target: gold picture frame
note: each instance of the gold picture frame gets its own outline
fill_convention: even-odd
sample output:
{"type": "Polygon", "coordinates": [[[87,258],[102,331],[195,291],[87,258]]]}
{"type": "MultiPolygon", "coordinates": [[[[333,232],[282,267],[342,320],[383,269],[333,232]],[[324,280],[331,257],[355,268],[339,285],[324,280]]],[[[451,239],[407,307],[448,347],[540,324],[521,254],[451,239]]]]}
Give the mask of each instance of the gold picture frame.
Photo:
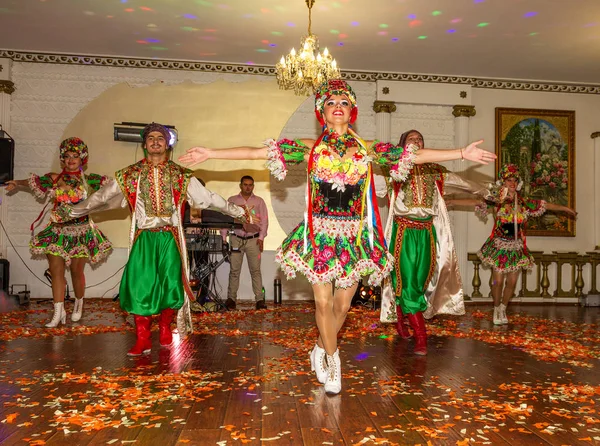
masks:
{"type": "MultiPolygon", "coordinates": [[[[496,124],[496,175],[503,165],[510,163],[518,165],[523,183],[521,193],[526,197],[545,200],[575,209],[575,111],[565,110],[550,110],[511,108],[496,108],[495,120],[496,124]]],[[[553,213],[549,212],[540,217],[529,219],[527,223],[527,236],[537,236],[575,237],[575,220],[562,213],[553,213]]]]}

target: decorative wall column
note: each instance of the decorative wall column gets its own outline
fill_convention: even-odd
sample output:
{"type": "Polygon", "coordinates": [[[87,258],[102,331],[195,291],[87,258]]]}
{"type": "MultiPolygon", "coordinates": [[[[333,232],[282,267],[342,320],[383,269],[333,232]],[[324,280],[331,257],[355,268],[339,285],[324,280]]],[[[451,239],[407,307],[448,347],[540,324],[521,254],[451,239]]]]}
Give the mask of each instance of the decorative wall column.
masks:
{"type": "Polygon", "coordinates": [[[594,201],[594,234],[595,250],[600,250],[600,131],[590,134],[593,141],[594,169],[593,181],[594,201]]]}
{"type": "Polygon", "coordinates": [[[391,113],[396,112],[396,106],[394,102],[376,100],[373,105],[373,109],[376,114],[376,139],[382,142],[390,142],[391,138],[391,113]]]}
{"type": "MultiPolygon", "coordinates": [[[[467,281],[469,264],[467,257],[468,252],[468,236],[469,232],[468,225],[468,214],[465,212],[453,212],[453,234],[460,272],[463,279],[463,288],[468,287],[467,281]]],[[[453,115],[455,118],[455,126],[454,139],[455,147],[460,148],[466,147],[469,142],[469,118],[476,115],[475,107],[471,105],[455,105],[453,108],[453,115]]],[[[452,170],[458,174],[464,173],[468,166],[463,160],[457,160],[453,162],[452,170]]]]}
{"type": "MultiPolygon", "coordinates": [[[[13,82],[11,80],[11,72],[12,62],[10,59],[0,58],[0,124],[3,130],[10,133],[10,105],[11,95],[15,90],[13,82]]],[[[8,214],[7,205],[5,202],[6,196],[5,188],[0,186],[0,220],[6,229],[7,225],[7,218],[8,214]]],[[[4,230],[0,229],[0,258],[6,258],[8,242],[4,230]]],[[[0,137],[5,136],[0,133],[0,137]]]]}

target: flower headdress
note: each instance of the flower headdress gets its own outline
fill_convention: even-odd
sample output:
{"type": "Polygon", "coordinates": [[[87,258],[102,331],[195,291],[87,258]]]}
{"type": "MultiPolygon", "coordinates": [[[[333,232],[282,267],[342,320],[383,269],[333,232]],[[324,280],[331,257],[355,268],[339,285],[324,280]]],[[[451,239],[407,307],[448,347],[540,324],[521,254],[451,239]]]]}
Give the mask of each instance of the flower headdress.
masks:
{"type": "Polygon", "coordinates": [[[519,170],[518,166],[514,164],[507,164],[502,167],[498,173],[498,178],[497,185],[501,186],[503,182],[510,178],[514,178],[518,180],[517,191],[521,190],[523,183],[519,170]]]}
{"type": "Polygon", "coordinates": [[[88,152],[88,148],[84,141],[77,137],[72,137],[66,139],[62,141],[59,148],[60,160],[64,162],[66,152],[73,152],[79,154],[80,158],[82,162],[82,166],[87,164],[88,152]]]}
{"type": "Polygon", "coordinates": [[[350,123],[352,124],[356,121],[358,113],[358,107],[356,101],[356,95],[350,86],[346,81],[339,79],[334,79],[322,83],[318,88],[315,94],[315,113],[317,118],[321,125],[325,126],[324,113],[324,105],[327,99],[333,95],[343,95],[347,96],[352,105],[352,108],[350,116],[350,123]]]}

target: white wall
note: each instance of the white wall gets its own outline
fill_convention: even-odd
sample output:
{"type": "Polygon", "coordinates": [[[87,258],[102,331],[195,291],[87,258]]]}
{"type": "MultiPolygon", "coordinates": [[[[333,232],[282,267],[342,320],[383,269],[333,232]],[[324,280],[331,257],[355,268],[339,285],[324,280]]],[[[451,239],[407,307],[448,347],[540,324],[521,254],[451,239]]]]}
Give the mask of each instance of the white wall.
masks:
{"type": "MultiPolygon", "coordinates": [[[[30,63],[16,62],[13,67],[12,79],[16,88],[11,104],[11,133],[16,142],[15,178],[23,178],[30,172],[43,173],[57,169],[58,145],[66,128],[83,108],[106,90],[120,83],[127,83],[134,86],[145,86],[158,82],[176,84],[186,81],[202,84],[223,80],[236,83],[254,80],[273,82],[273,77],[238,74],[207,73],[172,70],[30,63]]],[[[600,97],[592,95],[473,88],[471,92],[477,115],[471,119],[471,139],[484,138],[488,149],[494,150],[494,108],[499,106],[576,110],[576,201],[579,214],[576,238],[528,238],[530,249],[590,251],[594,248],[593,231],[593,192],[590,187],[593,171],[593,159],[591,133],[600,129],[597,117],[600,109],[600,97]]],[[[11,284],[27,283],[34,297],[50,297],[50,289],[34,276],[41,277],[47,266],[46,260],[33,260],[28,252],[29,226],[41,210],[41,205],[29,194],[23,192],[7,198],[3,205],[8,206],[8,220],[3,223],[17,252],[9,247],[8,258],[11,263],[11,284]],[[23,257],[26,267],[17,256],[23,257]]],[[[453,119],[450,106],[407,104],[398,104],[398,110],[392,115],[392,141],[396,141],[401,133],[409,128],[421,129],[431,147],[451,147],[454,139],[453,119]]],[[[300,220],[303,200],[303,175],[301,171],[290,176],[285,187],[285,201],[273,205],[282,228],[300,220]]],[[[372,82],[352,82],[359,99],[358,132],[366,139],[375,138],[375,117],[371,106],[376,98],[376,84],[372,82]]],[[[307,99],[283,128],[280,136],[293,137],[316,135],[318,131],[312,108],[312,99],[307,99]]],[[[126,262],[126,249],[118,248],[106,263],[93,270],[86,268],[88,284],[102,282],[116,272],[126,262]]],[[[455,228],[469,233],[468,251],[475,252],[489,234],[491,222],[486,226],[470,215],[467,228],[455,228]]],[[[312,297],[304,279],[283,283],[284,299],[303,299],[312,297]]],[[[277,275],[271,250],[263,255],[263,276],[268,299],[272,298],[272,282],[277,275]]],[[[87,297],[112,296],[120,278],[118,274],[106,282],[88,291],[87,297]]],[[[494,165],[469,169],[469,176],[475,180],[492,179],[494,165]]],[[[219,282],[226,288],[228,270],[225,265],[218,270],[219,282]]],[[[471,292],[471,270],[463,273],[467,292],[471,292]]],[[[239,294],[239,299],[252,299],[251,289],[242,289],[239,294]]],[[[271,183],[271,194],[281,194],[281,187],[271,183]]],[[[243,268],[242,283],[249,283],[249,277],[243,268]]],[[[485,282],[481,292],[487,293],[485,282]]]]}

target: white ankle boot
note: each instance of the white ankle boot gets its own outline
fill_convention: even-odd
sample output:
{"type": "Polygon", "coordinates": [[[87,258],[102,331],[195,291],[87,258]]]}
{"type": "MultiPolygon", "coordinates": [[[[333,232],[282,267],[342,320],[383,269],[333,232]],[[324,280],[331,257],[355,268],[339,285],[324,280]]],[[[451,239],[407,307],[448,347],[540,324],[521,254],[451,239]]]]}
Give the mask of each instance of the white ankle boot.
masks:
{"type": "Polygon", "coordinates": [[[501,310],[501,306],[496,306],[494,307],[493,320],[493,324],[496,325],[500,325],[503,323],[500,314],[501,310]]]}
{"type": "Polygon", "coordinates": [[[325,350],[318,346],[316,343],[310,354],[311,367],[311,371],[315,372],[318,382],[322,384],[326,383],[327,375],[327,369],[326,354],[325,350]]]}
{"type": "Polygon", "coordinates": [[[45,325],[48,328],[52,328],[56,327],[61,323],[64,325],[66,321],[66,313],[64,307],[64,302],[54,302],[54,313],[52,318],[50,322],[45,325]]]}
{"type": "Polygon", "coordinates": [[[325,392],[329,394],[336,394],[340,393],[341,389],[341,364],[339,356],[339,349],[332,355],[326,355],[328,368],[327,373],[327,378],[325,384],[324,383],[325,392]]]}
{"type": "Polygon", "coordinates": [[[82,316],[83,310],[83,303],[84,299],[83,297],[79,299],[77,297],[75,300],[73,311],[71,317],[72,322],[76,322],[80,320],[82,316]]]}
{"type": "Polygon", "coordinates": [[[500,318],[502,324],[508,324],[509,321],[508,320],[506,313],[507,306],[503,305],[505,304],[500,304],[499,318],[500,318]]]}

